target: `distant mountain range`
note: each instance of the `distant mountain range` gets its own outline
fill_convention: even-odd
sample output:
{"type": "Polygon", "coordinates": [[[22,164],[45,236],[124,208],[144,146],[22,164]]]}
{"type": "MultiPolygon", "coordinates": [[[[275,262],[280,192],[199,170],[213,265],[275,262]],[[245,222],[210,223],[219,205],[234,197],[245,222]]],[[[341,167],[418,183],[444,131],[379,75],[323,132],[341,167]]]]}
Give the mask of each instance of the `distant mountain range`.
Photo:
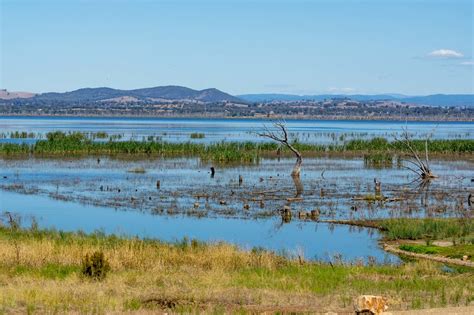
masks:
{"type": "Polygon", "coordinates": [[[423,96],[408,96],[400,94],[385,94],[367,95],[357,94],[353,95],[339,94],[304,95],[283,94],[246,94],[242,95],[237,95],[237,97],[248,102],[260,102],[283,101],[300,101],[307,100],[322,101],[328,99],[342,98],[355,100],[358,101],[369,101],[386,100],[397,101],[412,104],[438,106],[453,106],[460,107],[465,106],[474,107],[474,94],[439,94],[423,96]]]}
{"type": "Polygon", "coordinates": [[[93,88],[84,88],[64,93],[51,92],[39,94],[24,92],[10,92],[4,89],[0,90],[0,100],[12,100],[19,99],[45,102],[49,101],[68,102],[78,103],[83,102],[101,102],[105,101],[118,102],[145,101],[199,101],[207,103],[217,103],[221,102],[244,103],[282,101],[295,101],[310,100],[319,101],[338,98],[349,99],[360,101],[371,101],[384,100],[397,101],[412,104],[438,106],[474,107],[474,94],[439,94],[424,96],[408,96],[400,94],[385,94],[367,95],[357,94],[353,95],[339,94],[304,95],[282,94],[247,94],[234,96],[214,88],[200,90],[196,90],[181,86],[158,86],[160,87],[145,88],[129,90],[122,90],[105,87],[93,88]]]}
{"type": "MultiPolygon", "coordinates": [[[[35,95],[31,94],[29,98],[33,100],[44,101],[83,102],[110,101],[123,101],[166,100],[180,100],[210,102],[231,102],[242,103],[243,101],[231,95],[214,88],[199,90],[194,90],[186,87],[178,86],[161,86],[159,87],[146,88],[130,90],[122,90],[105,87],[93,88],[84,88],[68,92],[61,93],[53,92],[44,93],[35,95]]],[[[3,90],[5,95],[9,93],[11,99],[11,95],[15,93],[3,90]]]]}

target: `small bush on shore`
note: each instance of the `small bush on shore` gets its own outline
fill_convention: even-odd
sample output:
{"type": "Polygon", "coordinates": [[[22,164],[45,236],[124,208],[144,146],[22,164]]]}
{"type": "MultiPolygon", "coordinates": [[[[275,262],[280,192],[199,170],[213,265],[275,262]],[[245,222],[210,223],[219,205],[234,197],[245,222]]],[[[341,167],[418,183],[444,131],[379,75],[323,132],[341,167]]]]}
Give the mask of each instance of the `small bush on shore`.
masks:
{"type": "Polygon", "coordinates": [[[109,271],[110,270],[110,266],[104,255],[102,251],[95,251],[92,255],[86,254],[82,262],[82,266],[81,271],[82,275],[89,278],[100,281],[104,279],[109,271]]]}

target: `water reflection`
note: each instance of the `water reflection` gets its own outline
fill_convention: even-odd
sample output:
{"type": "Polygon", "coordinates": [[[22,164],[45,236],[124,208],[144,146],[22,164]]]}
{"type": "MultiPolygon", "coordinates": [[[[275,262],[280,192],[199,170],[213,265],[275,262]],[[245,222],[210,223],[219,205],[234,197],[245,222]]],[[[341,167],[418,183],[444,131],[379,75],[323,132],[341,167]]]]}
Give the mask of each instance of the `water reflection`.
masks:
{"type": "MultiPolygon", "coordinates": [[[[51,131],[76,131],[89,133],[94,132],[104,131],[111,135],[122,135],[124,140],[128,139],[141,140],[152,136],[162,140],[175,142],[190,141],[190,133],[205,133],[205,139],[191,139],[197,142],[240,141],[267,141],[263,138],[255,137],[255,132],[259,131],[267,120],[249,119],[195,119],[173,118],[68,118],[58,117],[0,117],[0,129],[4,134],[17,131],[27,131],[31,133],[43,135],[51,131]]],[[[298,138],[301,142],[326,144],[338,142],[355,138],[371,138],[379,136],[392,138],[394,133],[399,132],[401,127],[406,125],[412,134],[419,138],[431,133],[434,128],[433,139],[449,139],[472,138],[474,131],[474,122],[443,122],[439,123],[427,122],[368,121],[289,120],[287,119],[286,124],[292,138],[298,138]]],[[[24,139],[13,139],[18,142],[24,139]]]]}
{"type": "Polygon", "coordinates": [[[21,223],[27,227],[31,222],[31,218],[35,217],[40,227],[55,228],[67,231],[74,231],[81,230],[87,232],[100,230],[106,233],[113,233],[121,235],[155,238],[167,241],[173,241],[180,240],[184,237],[206,241],[224,241],[236,244],[245,249],[250,249],[254,247],[263,247],[281,253],[293,255],[301,251],[307,259],[318,259],[327,260],[339,254],[343,259],[352,261],[360,259],[365,261],[370,257],[374,257],[379,262],[398,262],[398,258],[383,251],[377,244],[378,232],[373,230],[361,228],[357,229],[345,226],[336,226],[311,222],[294,222],[283,226],[279,225],[278,219],[250,220],[207,218],[198,219],[184,216],[154,216],[150,214],[132,211],[117,211],[109,208],[81,205],[76,203],[60,201],[45,197],[33,195],[23,195],[15,193],[0,191],[0,210],[8,210],[25,218],[21,223]]]}

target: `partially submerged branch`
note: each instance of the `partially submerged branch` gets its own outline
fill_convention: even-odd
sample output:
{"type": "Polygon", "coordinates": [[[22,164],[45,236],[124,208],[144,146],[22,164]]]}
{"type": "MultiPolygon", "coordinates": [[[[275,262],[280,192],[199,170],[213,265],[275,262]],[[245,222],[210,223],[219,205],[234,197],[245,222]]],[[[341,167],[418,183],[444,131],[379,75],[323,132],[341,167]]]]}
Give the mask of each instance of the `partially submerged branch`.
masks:
{"type": "Polygon", "coordinates": [[[412,160],[403,160],[412,164],[412,167],[404,165],[403,167],[411,171],[417,175],[421,180],[429,180],[437,177],[432,171],[429,164],[428,151],[428,143],[429,137],[426,138],[425,143],[425,156],[424,161],[420,158],[420,154],[417,151],[412,144],[412,140],[406,128],[403,128],[402,138],[400,139],[394,138],[398,141],[404,145],[406,149],[408,149],[411,159],[412,160]]]}

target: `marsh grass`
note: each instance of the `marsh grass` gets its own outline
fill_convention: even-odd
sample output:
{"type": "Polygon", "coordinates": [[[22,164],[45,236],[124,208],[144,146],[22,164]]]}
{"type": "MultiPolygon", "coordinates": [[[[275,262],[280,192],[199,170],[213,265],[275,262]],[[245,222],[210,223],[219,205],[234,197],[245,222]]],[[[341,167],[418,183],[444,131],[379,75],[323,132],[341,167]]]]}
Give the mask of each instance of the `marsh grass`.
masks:
{"type": "Polygon", "coordinates": [[[155,240],[107,236],[99,232],[90,234],[65,232],[50,230],[12,229],[0,226],[0,251],[2,255],[0,262],[0,312],[26,312],[29,306],[39,313],[60,312],[99,313],[144,310],[172,309],[176,312],[215,311],[243,311],[267,310],[273,312],[283,309],[290,312],[293,308],[310,312],[325,310],[353,310],[350,301],[359,294],[380,294],[389,297],[392,310],[404,308],[408,305],[419,307],[429,307],[445,305],[465,305],[474,299],[474,276],[471,270],[462,270],[447,274],[437,265],[428,261],[412,262],[400,266],[378,265],[365,266],[360,264],[308,262],[281,256],[261,249],[246,251],[225,243],[214,243],[210,244],[185,239],[176,243],[165,243],[155,240]],[[111,266],[109,274],[101,283],[84,280],[81,276],[81,262],[85,254],[102,251],[111,266]],[[20,257],[17,261],[13,240],[19,244],[20,257]]]}
{"type": "MultiPolygon", "coordinates": [[[[29,154],[40,156],[93,155],[125,155],[171,157],[180,157],[195,156],[205,160],[221,163],[239,162],[244,163],[257,163],[261,156],[275,156],[278,148],[278,144],[267,142],[263,143],[251,142],[220,142],[208,144],[188,142],[178,143],[171,143],[160,141],[116,141],[112,140],[99,142],[92,140],[97,138],[97,134],[91,137],[79,132],[65,133],[57,131],[46,134],[46,140],[39,140],[34,144],[30,145],[24,144],[12,144],[4,143],[0,144],[0,155],[24,155],[29,154]]],[[[369,140],[351,140],[343,144],[320,145],[297,142],[293,143],[296,149],[307,155],[318,153],[342,153],[357,152],[363,155],[366,161],[375,165],[384,165],[392,161],[392,156],[405,152],[406,148],[398,142],[390,142],[383,138],[376,138],[369,140]]],[[[432,140],[429,144],[430,153],[447,154],[464,154],[474,152],[474,140],[469,139],[463,140],[458,139],[454,140],[432,140]]],[[[424,140],[413,140],[413,146],[417,149],[424,150],[424,140]]],[[[290,156],[291,152],[284,148],[280,154],[290,156]]]]}
{"type": "Polygon", "coordinates": [[[205,138],[205,134],[203,133],[191,133],[190,136],[191,139],[201,139],[205,138]]]}
{"type": "Polygon", "coordinates": [[[376,225],[384,230],[385,237],[390,240],[405,239],[413,240],[422,239],[438,240],[439,239],[460,239],[474,233],[474,219],[468,218],[436,219],[429,218],[417,219],[399,218],[397,219],[388,219],[375,221],[376,225]]]}
{"type": "Polygon", "coordinates": [[[391,168],[393,165],[393,158],[392,154],[386,153],[376,153],[374,154],[364,154],[364,165],[368,167],[382,168],[386,167],[391,168]]]}

